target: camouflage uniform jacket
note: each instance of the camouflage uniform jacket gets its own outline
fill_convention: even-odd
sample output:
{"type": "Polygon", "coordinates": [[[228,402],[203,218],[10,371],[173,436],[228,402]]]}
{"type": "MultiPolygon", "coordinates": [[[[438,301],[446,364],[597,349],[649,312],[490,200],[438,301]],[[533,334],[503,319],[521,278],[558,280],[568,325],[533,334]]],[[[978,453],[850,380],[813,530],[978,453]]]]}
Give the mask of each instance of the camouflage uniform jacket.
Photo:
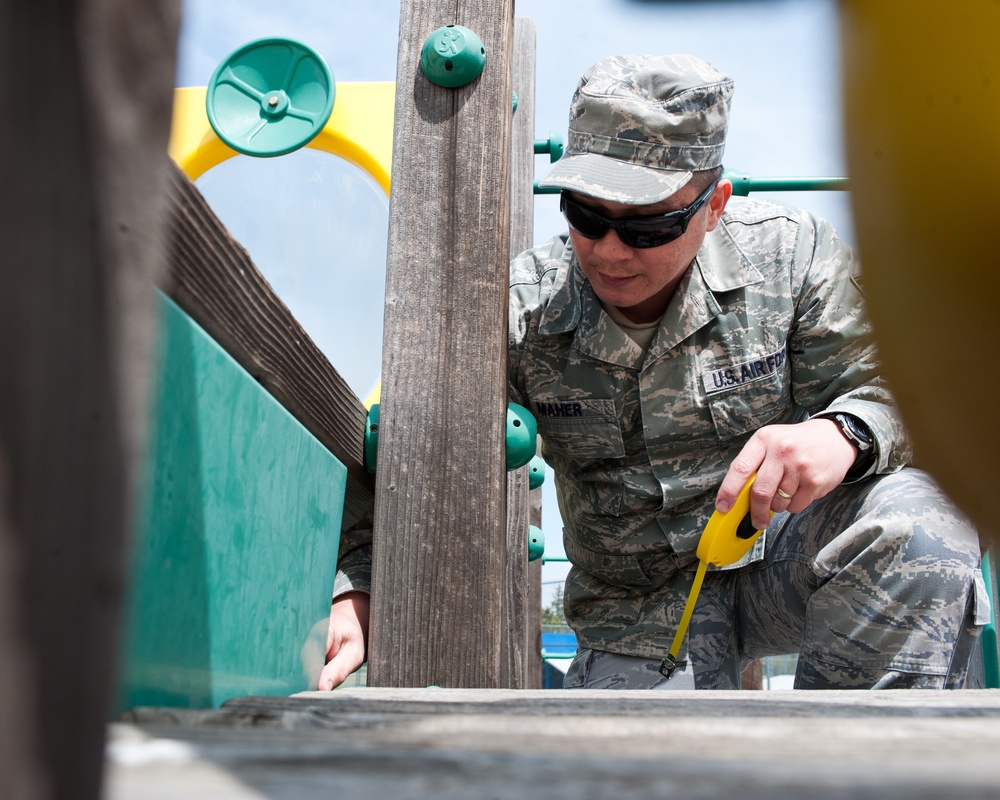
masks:
{"type": "Polygon", "coordinates": [[[670,579],[693,568],[699,538],[727,467],[754,431],[767,424],[794,423],[819,412],[848,411],[865,421],[875,434],[878,448],[877,473],[900,469],[910,457],[908,440],[882,380],[863,305],[854,256],[828,223],[801,211],[757,200],[734,199],[683,278],[646,354],[604,311],[577,264],[567,235],[519,255],[511,265],[509,367],[511,398],[534,411],[542,439],[542,455],[555,472],[566,553],[573,565],[565,587],[565,612],[582,646],[657,659],[670,644],[686,595],[671,587],[670,579]]]}

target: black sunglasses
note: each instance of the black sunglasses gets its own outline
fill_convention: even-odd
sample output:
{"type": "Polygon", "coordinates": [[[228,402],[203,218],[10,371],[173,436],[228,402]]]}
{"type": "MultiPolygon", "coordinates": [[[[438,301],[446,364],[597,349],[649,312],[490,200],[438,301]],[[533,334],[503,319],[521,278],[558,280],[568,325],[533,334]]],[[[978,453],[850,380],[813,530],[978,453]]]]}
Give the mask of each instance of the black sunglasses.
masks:
{"type": "Polygon", "coordinates": [[[662,214],[613,218],[608,218],[576,201],[566,191],[562,191],[560,209],[573,229],[586,238],[596,240],[601,238],[612,228],[625,245],[636,248],[647,248],[656,247],[674,241],[685,233],[692,218],[711,196],[717,184],[713,181],[694,202],[684,208],[662,214]]]}

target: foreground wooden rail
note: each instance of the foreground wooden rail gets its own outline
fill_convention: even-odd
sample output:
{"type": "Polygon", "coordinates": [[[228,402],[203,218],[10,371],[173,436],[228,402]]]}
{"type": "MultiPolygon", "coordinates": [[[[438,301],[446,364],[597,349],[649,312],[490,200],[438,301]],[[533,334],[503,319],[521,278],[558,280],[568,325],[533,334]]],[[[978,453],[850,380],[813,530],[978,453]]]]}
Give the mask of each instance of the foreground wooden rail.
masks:
{"type": "Polygon", "coordinates": [[[345,527],[357,520],[372,501],[374,480],[364,467],[363,448],[366,411],[362,403],[277,296],[242,246],[233,239],[192,183],[174,166],[169,187],[169,239],[166,293],[259,381],[286,409],[349,469],[344,514],[345,527]]]}
{"type": "Polygon", "coordinates": [[[282,698],[247,698],[231,702],[218,711],[180,713],[136,710],[127,724],[115,726],[110,743],[108,800],[182,797],[232,800],[305,797],[319,788],[329,797],[522,798],[526,797],[739,798],[746,800],[797,800],[806,796],[860,800],[996,797],[996,753],[1000,744],[1000,691],[784,692],[666,692],[359,689],[282,698]]]}

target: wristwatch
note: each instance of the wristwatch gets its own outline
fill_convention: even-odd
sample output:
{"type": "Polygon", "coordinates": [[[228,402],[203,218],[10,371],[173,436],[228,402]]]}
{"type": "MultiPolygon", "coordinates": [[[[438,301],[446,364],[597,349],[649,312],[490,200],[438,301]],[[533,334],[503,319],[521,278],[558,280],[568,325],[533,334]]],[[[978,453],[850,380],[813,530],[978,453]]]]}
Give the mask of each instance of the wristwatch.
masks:
{"type": "Polygon", "coordinates": [[[865,476],[874,464],[877,453],[874,436],[868,426],[863,421],[851,414],[839,412],[827,417],[837,424],[842,434],[858,451],[856,459],[844,478],[845,483],[853,482],[865,476]]]}

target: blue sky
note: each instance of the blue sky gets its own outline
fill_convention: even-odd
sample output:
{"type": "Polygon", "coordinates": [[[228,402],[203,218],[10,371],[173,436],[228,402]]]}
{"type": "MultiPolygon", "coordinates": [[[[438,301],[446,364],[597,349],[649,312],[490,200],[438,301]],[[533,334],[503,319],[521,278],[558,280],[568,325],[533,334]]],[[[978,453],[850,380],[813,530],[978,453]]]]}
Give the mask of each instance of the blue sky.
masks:
{"type": "MultiPolygon", "coordinates": [[[[534,20],[537,28],[536,137],[546,139],[551,130],[565,136],[568,103],[580,74],[597,59],[615,53],[686,52],[704,57],[736,80],[726,166],[757,176],[843,176],[836,0],[705,0],[654,2],[639,0],[517,0],[516,15],[534,20]]],[[[307,149],[278,159],[233,158],[200,178],[199,188],[312,337],[362,398],[379,378],[388,200],[367,174],[333,157],[307,149]]],[[[394,81],[400,3],[396,0],[370,0],[362,3],[331,0],[184,0],[177,86],[205,86],[219,62],[241,44],[268,35],[301,40],[325,56],[337,81],[394,81]]],[[[847,197],[842,193],[801,193],[774,198],[804,206],[831,220],[849,242],[853,240],[847,197]]],[[[561,526],[550,475],[543,494],[543,525],[547,555],[562,555],[561,526]]],[[[544,241],[564,228],[555,196],[536,197],[535,241],[544,241]]],[[[548,595],[567,569],[563,564],[548,564],[543,572],[548,595]]],[[[547,157],[536,158],[536,178],[546,174],[547,157]]]]}

